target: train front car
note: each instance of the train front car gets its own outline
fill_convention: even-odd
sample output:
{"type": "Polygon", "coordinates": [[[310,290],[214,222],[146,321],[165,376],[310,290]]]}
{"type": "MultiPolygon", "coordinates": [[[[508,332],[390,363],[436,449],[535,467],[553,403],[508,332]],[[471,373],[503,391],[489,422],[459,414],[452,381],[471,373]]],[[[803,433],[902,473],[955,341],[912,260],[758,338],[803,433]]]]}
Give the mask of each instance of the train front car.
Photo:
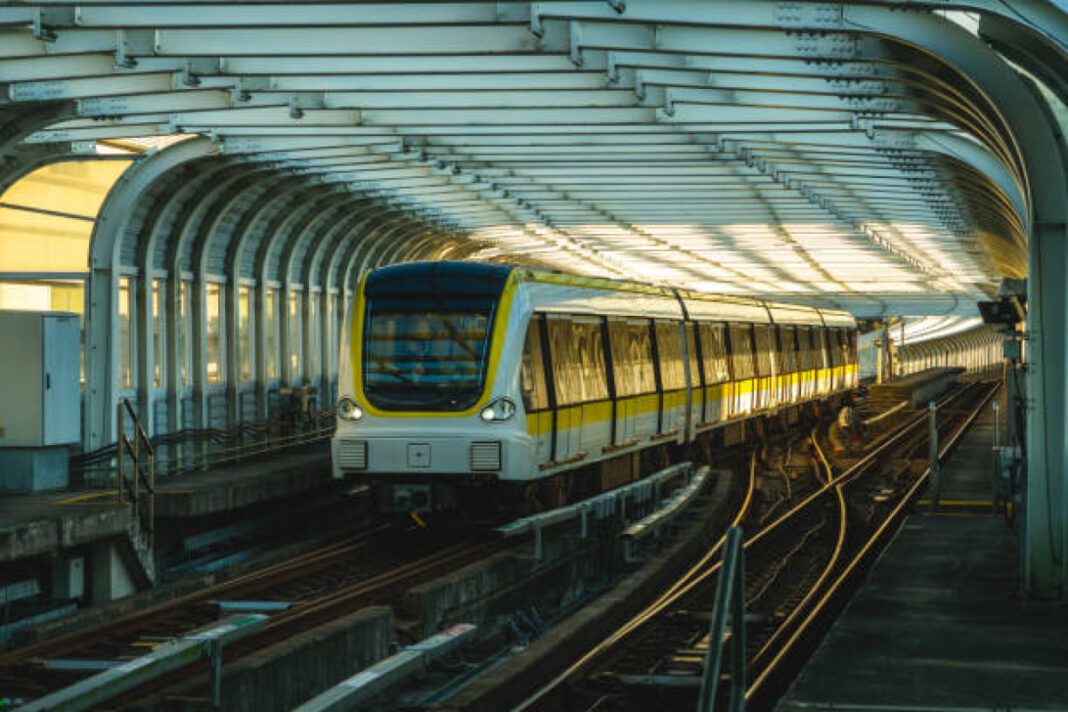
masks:
{"type": "Polygon", "coordinates": [[[398,265],[377,270],[364,279],[355,298],[339,371],[338,427],[332,443],[334,476],[353,476],[372,485],[379,509],[397,512],[494,508],[482,499],[495,497],[501,472],[521,470],[528,461],[529,438],[520,410],[518,391],[518,354],[505,345],[522,344],[523,326],[511,314],[515,305],[516,280],[513,267],[486,264],[441,262],[398,265]]]}

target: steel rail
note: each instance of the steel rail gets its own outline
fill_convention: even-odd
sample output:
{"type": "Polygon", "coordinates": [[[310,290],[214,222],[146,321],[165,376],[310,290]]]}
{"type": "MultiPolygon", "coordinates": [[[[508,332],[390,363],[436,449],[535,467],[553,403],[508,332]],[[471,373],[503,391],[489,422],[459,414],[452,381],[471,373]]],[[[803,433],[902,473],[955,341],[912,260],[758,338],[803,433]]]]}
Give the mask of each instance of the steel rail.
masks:
{"type": "Polygon", "coordinates": [[[0,655],[0,668],[8,667],[32,660],[53,657],[64,652],[85,646],[87,636],[103,637],[120,635],[143,626],[147,621],[173,614],[184,608],[281,580],[294,578],[341,557],[347,556],[365,547],[370,541],[390,528],[387,522],[342,540],[294,558],[213,586],[190,593],[138,611],[98,627],[74,632],[46,641],[15,649],[0,655]]]}
{"type": "MultiPolygon", "coordinates": [[[[709,563],[721,549],[725,541],[725,535],[660,597],[622,627],[591,649],[560,674],[521,703],[513,708],[513,712],[522,712],[537,704],[561,684],[595,659],[619,643],[626,637],[720,570],[722,562],[709,563]]],[[[843,485],[853,480],[878,462],[878,458],[891,448],[899,444],[919,426],[927,423],[927,413],[923,412],[904,424],[890,437],[885,439],[877,448],[846,470],[831,479],[822,487],[808,494],[804,499],[742,544],[747,550],[839,485],[843,485]]],[[[754,454],[751,461],[750,478],[750,490],[745,505],[747,509],[754,488],[756,459],[754,454]]],[[[965,391],[959,391],[939,400],[938,407],[943,408],[963,396],[965,391]]],[[[741,510],[731,525],[737,525],[745,516],[741,510]]]]}
{"type": "MultiPolygon", "coordinates": [[[[727,541],[725,533],[703,554],[701,558],[654,603],[623,627],[598,644],[568,668],[522,703],[513,708],[513,712],[521,712],[535,704],[593,659],[616,644],[639,627],[647,620],[671,604],[675,599],[671,598],[690,576],[696,575],[700,568],[708,564],[722,549],[727,541]]],[[[755,491],[756,453],[750,456],[749,476],[746,494],[737,512],[727,528],[738,526],[748,513],[755,491]]]]}
{"type": "MultiPolygon", "coordinates": [[[[746,693],[746,701],[753,699],[798,642],[808,631],[846,582],[848,582],[873,549],[897,522],[905,508],[910,505],[928,481],[933,462],[925,470],[909,488],[875,531],[846,566],[801,623],[779,649],[777,653],[752,682],[746,693]]],[[[1002,386],[998,383],[991,387],[960,426],[955,429],[939,450],[938,457],[942,458],[952,450],[982,412],[989,401],[1002,386]]]]}

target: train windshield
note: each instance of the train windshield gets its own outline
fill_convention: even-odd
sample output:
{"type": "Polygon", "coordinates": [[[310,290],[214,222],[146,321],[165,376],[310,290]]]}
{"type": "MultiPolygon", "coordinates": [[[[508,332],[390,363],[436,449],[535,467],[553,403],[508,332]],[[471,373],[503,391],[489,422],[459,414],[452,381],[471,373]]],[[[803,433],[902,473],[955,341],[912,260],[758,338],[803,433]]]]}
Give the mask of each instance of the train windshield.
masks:
{"type": "Polygon", "coordinates": [[[494,317],[506,274],[498,276],[496,268],[489,276],[470,267],[439,263],[432,268],[419,265],[389,268],[371,276],[365,294],[364,342],[362,362],[364,394],[373,405],[384,410],[415,411],[464,411],[477,403],[484,389],[494,317]]]}

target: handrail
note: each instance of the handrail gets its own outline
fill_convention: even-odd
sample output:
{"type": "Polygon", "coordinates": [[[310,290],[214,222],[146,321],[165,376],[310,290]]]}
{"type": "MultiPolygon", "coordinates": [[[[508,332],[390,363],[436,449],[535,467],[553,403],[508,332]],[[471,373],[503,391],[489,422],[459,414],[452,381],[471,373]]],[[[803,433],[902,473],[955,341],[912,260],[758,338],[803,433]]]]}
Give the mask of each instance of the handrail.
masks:
{"type": "Polygon", "coordinates": [[[155,451],[141,422],[128,399],[123,398],[117,403],[116,416],[117,450],[116,454],[118,497],[120,502],[125,501],[124,494],[129,494],[135,522],[148,537],[148,546],[151,547],[154,533],[155,451]],[[128,480],[126,473],[126,461],[128,455],[133,463],[132,482],[128,480]],[[127,419],[132,423],[134,432],[132,440],[126,434],[127,419]]]}
{"type": "Polygon", "coordinates": [[[689,479],[693,473],[693,463],[688,461],[670,466],[653,474],[617,488],[571,504],[518,519],[498,527],[494,530],[503,537],[507,538],[534,532],[534,558],[539,561],[542,557],[542,531],[546,528],[576,519],[581,521],[582,538],[586,537],[588,516],[592,514],[598,520],[618,514],[625,519],[626,499],[633,497],[640,501],[653,501],[655,505],[659,500],[661,484],[678,476],[689,479]]]}
{"type": "MultiPolygon", "coordinates": [[[[129,399],[121,398],[120,404],[128,414],[135,428],[135,434],[141,441],[148,450],[150,455],[154,455],[154,448],[139,418],[130,403],[129,399]]],[[[120,429],[120,434],[124,435],[124,431],[120,429]]]]}
{"type": "Polygon", "coordinates": [[[717,585],[709,631],[708,650],[705,659],[698,708],[698,712],[714,712],[717,696],[717,690],[723,659],[723,640],[729,624],[731,632],[731,695],[728,709],[732,712],[741,712],[745,710],[746,670],[745,613],[745,570],[741,528],[732,525],[727,532],[723,553],[721,573],[717,585]]]}

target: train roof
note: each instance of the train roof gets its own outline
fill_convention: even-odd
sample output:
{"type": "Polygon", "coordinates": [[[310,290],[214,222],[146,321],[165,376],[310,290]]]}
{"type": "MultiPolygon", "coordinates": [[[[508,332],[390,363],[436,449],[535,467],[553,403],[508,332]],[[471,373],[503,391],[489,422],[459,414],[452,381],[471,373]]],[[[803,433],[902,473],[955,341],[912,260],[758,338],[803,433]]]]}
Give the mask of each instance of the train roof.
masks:
{"type": "Polygon", "coordinates": [[[447,286],[449,290],[470,291],[500,291],[509,277],[514,276],[519,281],[558,285],[575,288],[628,293],[682,300],[693,318],[712,318],[711,308],[732,305],[740,318],[752,318],[757,321],[771,320],[778,324],[811,324],[819,318],[828,326],[847,327],[856,326],[853,316],[846,312],[785,303],[778,303],[749,297],[708,293],[621,280],[587,276],[529,267],[485,262],[439,261],[397,264],[375,270],[368,278],[366,288],[370,296],[381,290],[390,290],[389,283],[400,279],[407,289],[434,290],[447,286]]]}

